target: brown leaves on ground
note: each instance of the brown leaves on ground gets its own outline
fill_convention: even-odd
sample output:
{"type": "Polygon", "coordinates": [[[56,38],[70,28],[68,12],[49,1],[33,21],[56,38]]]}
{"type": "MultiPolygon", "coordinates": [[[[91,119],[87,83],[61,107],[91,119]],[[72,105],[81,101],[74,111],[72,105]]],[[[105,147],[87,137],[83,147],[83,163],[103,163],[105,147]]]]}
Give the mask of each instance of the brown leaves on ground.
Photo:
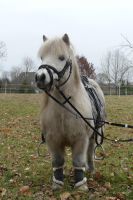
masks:
{"type": "Polygon", "coordinates": [[[106,200],[126,200],[125,195],[124,195],[121,193],[117,193],[115,197],[106,197],[106,200]]]}
{"type": "Polygon", "coordinates": [[[0,133],[5,133],[3,134],[8,135],[12,134],[12,129],[10,128],[0,128],[0,133]]]}
{"type": "Polygon", "coordinates": [[[30,187],[27,185],[23,186],[22,186],[19,191],[20,193],[20,194],[28,196],[32,195],[31,194],[30,187]]]}
{"type": "MultiPolygon", "coordinates": [[[[44,145],[40,150],[40,153],[44,155],[44,159],[36,155],[37,147],[40,140],[40,127],[38,119],[40,95],[15,95],[3,96],[1,93],[0,98],[1,115],[0,116],[0,139],[1,143],[0,148],[1,153],[0,168],[0,199],[17,199],[21,199],[50,200],[79,200],[83,199],[92,200],[125,200],[131,197],[133,188],[132,186],[133,174],[132,176],[133,166],[132,159],[133,155],[132,150],[132,144],[120,143],[115,143],[109,144],[105,142],[104,147],[106,151],[105,154],[106,159],[96,163],[96,170],[98,170],[92,178],[87,173],[89,192],[85,193],[73,190],[74,180],[73,173],[70,162],[67,162],[68,166],[65,171],[66,171],[65,175],[66,177],[64,189],[57,193],[52,191],[51,186],[51,176],[52,176],[50,156],[44,145]]],[[[129,97],[121,97],[121,102],[119,98],[112,96],[114,97],[106,97],[107,105],[107,111],[109,114],[109,119],[114,119],[117,117],[118,121],[122,121],[126,120],[129,124],[132,124],[133,102],[133,96],[129,97]]],[[[126,136],[125,133],[125,129],[121,129],[112,127],[106,127],[106,136],[113,138],[131,138],[133,131],[126,129],[126,136]]],[[[71,157],[71,150],[68,148],[67,155],[67,160],[69,161],[71,157]]],[[[96,152],[102,157],[103,152],[96,152]]]]}

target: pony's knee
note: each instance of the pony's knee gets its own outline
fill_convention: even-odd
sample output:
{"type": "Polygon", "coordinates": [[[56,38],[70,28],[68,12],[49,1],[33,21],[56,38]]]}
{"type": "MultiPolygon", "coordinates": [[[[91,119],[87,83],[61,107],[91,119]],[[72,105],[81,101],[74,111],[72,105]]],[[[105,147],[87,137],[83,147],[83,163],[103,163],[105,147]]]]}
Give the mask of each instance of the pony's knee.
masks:
{"type": "Polygon", "coordinates": [[[88,142],[88,138],[85,140],[80,140],[79,138],[79,142],[76,144],[75,145],[72,149],[73,165],[75,167],[85,167],[87,158],[88,142]]]}
{"type": "Polygon", "coordinates": [[[80,168],[85,167],[86,161],[86,156],[84,155],[75,155],[73,158],[73,166],[76,167],[82,167],[80,168]]]}

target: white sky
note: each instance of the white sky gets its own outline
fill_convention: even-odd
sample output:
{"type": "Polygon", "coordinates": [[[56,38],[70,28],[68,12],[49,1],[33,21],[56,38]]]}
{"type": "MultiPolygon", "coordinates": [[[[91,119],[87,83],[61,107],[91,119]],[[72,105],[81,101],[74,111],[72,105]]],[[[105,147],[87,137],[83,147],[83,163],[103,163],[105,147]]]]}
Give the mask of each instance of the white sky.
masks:
{"type": "Polygon", "coordinates": [[[105,55],[107,50],[118,47],[124,40],[121,36],[121,34],[125,35],[133,43],[133,0],[61,0],[0,0],[0,39],[6,43],[8,52],[8,56],[6,62],[3,62],[3,70],[10,70],[12,66],[18,65],[22,63],[22,59],[26,56],[30,56],[35,62],[39,64],[39,62],[37,59],[37,52],[42,42],[42,35],[44,34],[48,37],[57,36],[61,36],[65,33],[68,33],[73,44],[74,44],[77,54],[87,56],[88,61],[92,62],[97,70],[100,68],[101,59],[103,55],[105,55]]]}

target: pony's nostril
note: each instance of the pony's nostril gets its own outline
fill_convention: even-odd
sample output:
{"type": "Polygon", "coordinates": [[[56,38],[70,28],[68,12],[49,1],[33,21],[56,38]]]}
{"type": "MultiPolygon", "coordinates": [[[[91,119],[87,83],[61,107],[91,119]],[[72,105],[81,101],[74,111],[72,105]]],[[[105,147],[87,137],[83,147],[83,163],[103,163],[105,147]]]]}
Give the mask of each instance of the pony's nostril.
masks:
{"type": "Polygon", "coordinates": [[[42,74],[39,78],[40,81],[44,81],[46,77],[45,74],[42,74]]]}
{"type": "Polygon", "coordinates": [[[35,82],[37,82],[38,81],[38,77],[36,73],[35,78],[35,82]]]}

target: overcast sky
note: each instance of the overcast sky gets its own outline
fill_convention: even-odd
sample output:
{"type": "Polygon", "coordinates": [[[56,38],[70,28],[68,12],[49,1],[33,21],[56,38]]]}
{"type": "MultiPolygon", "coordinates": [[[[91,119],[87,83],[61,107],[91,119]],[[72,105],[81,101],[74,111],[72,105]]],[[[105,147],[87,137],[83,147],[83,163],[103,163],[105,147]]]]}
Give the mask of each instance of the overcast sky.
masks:
{"type": "Polygon", "coordinates": [[[118,47],[124,41],[121,34],[125,35],[133,43],[133,0],[0,0],[0,41],[4,41],[6,44],[8,52],[8,56],[6,61],[2,63],[3,69],[7,71],[11,69],[12,66],[16,66],[22,63],[22,59],[26,56],[30,57],[34,60],[36,64],[39,64],[39,60],[37,58],[37,52],[42,42],[42,36],[44,33],[47,37],[60,36],[67,32],[76,50],[77,54],[87,56],[88,61],[92,62],[97,70],[100,68],[101,60],[108,50],[118,47]]]}

